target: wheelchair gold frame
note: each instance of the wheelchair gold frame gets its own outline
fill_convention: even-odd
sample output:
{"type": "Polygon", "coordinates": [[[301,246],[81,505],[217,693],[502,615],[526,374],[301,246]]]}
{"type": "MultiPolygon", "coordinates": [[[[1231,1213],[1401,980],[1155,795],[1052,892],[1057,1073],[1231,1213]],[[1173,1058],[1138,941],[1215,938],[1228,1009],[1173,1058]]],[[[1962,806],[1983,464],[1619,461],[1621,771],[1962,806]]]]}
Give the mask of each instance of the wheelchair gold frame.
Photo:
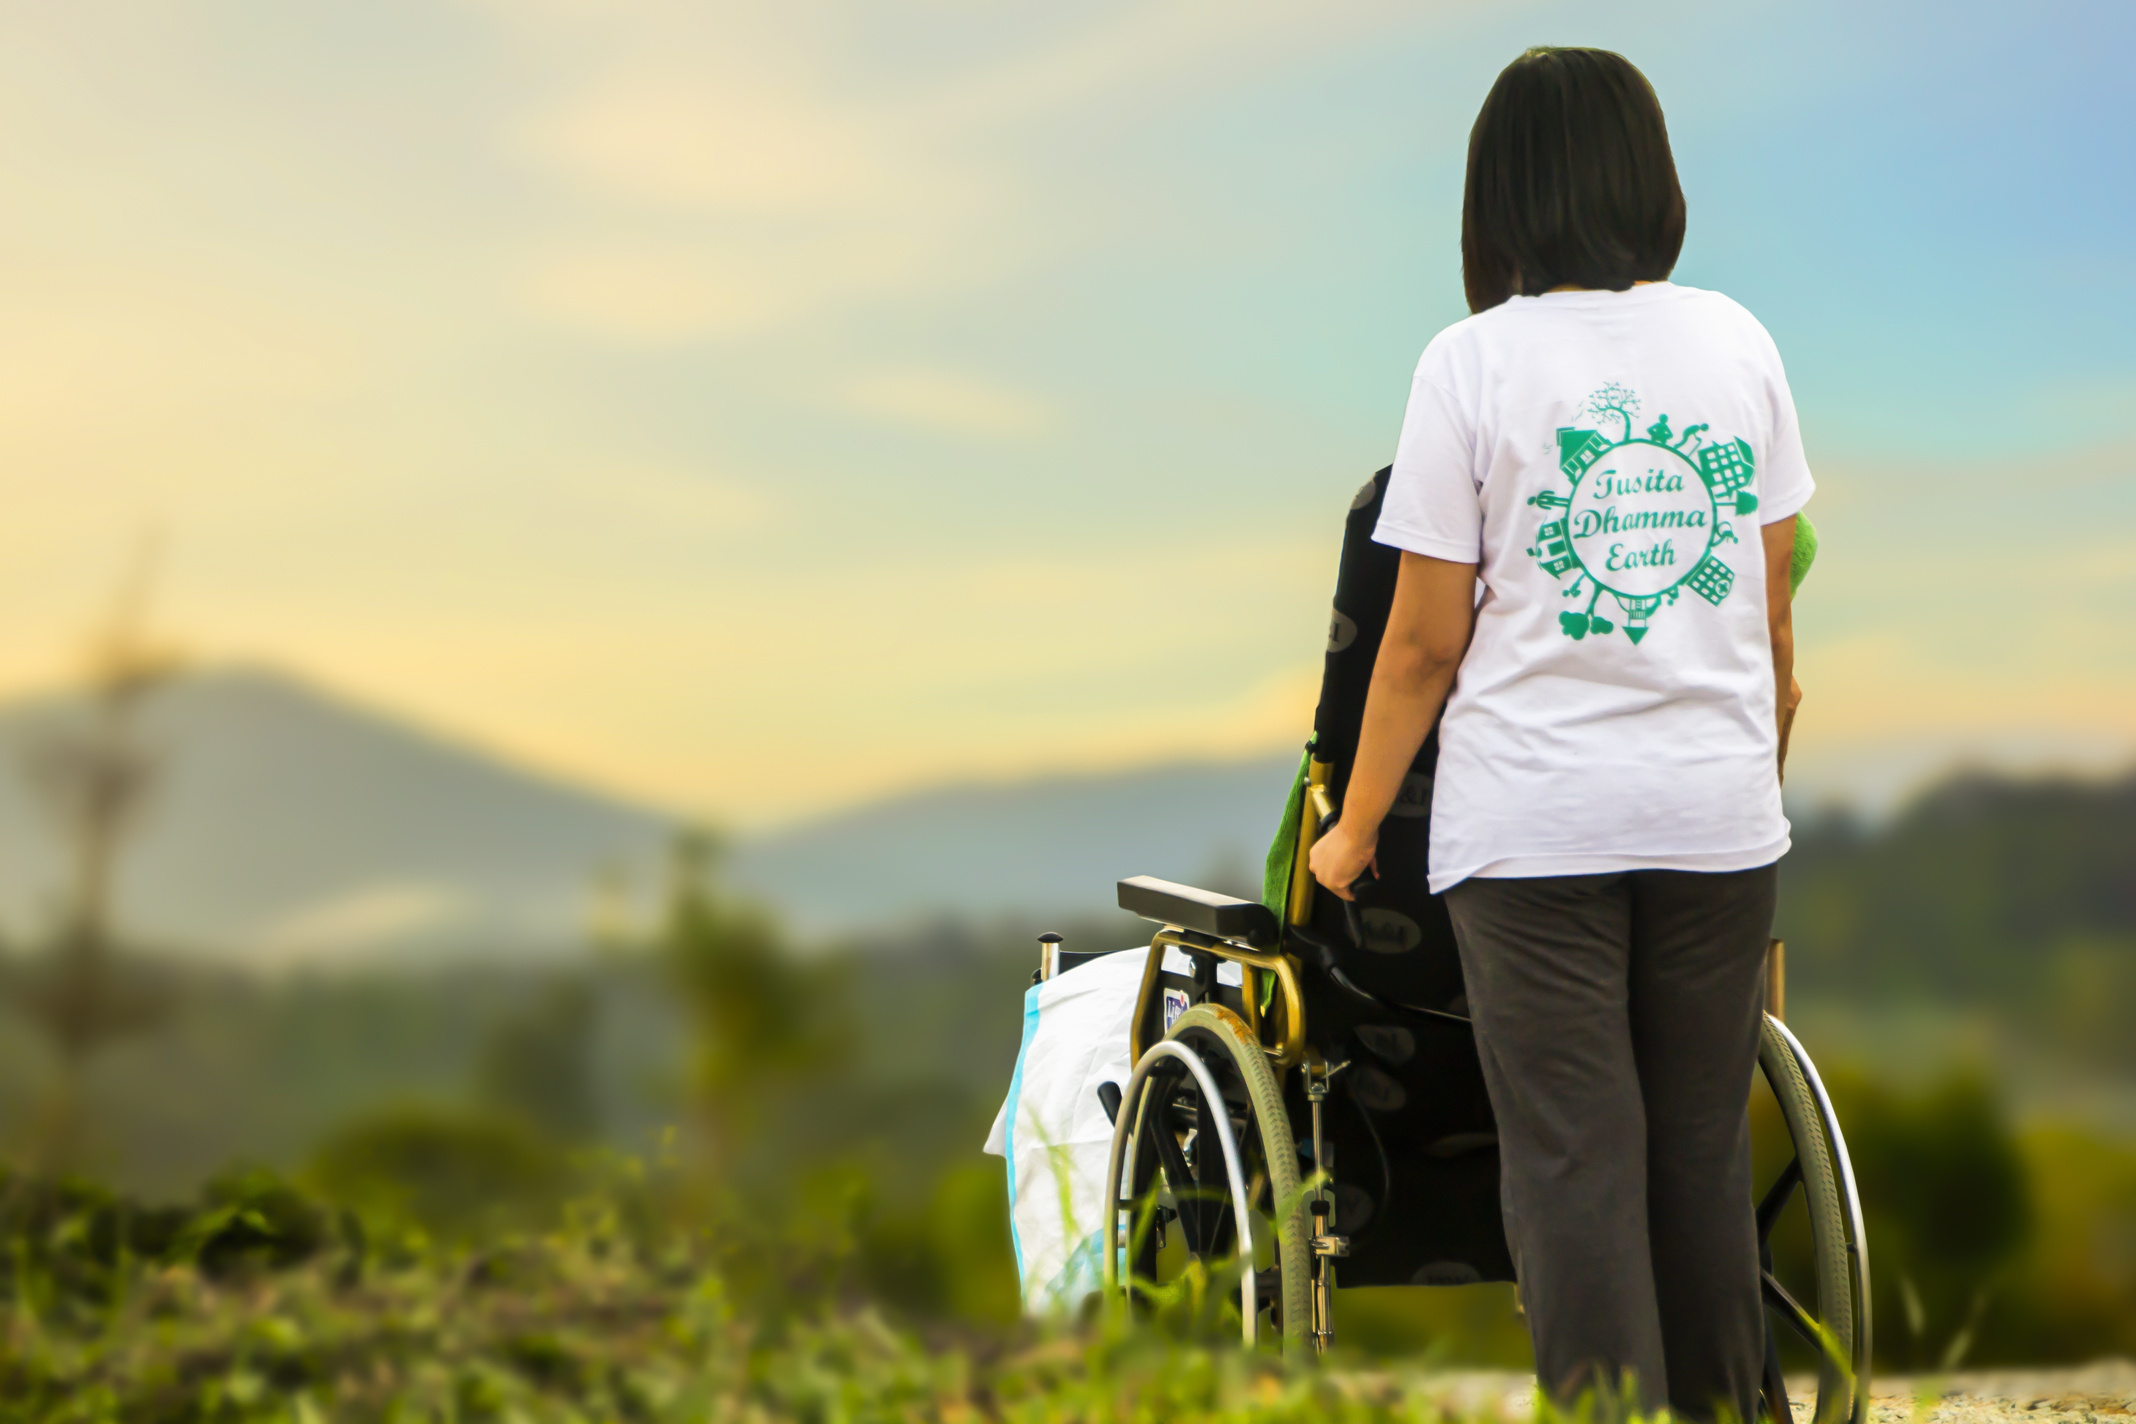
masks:
{"type": "MultiPolygon", "coordinates": [[[[1296,957],[1277,951],[1259,951],[1226,939],[1168,925],[1152,938],[1130,1031],[1130,1062],[1139,1062],[1151,1043],[1144,1038],[1167,947],[1208,954],[1242,965],[1244,1019],[1280,1074],[1304,1062],[1308,1054],[1304,1000],[1296,957]],[[1275,989],[1266,1014],[1262,1009],[1261,975],[1272,976],[1275,989]]],[[[1327,782],[1333,765],[1313,759],[1308,764],[1308,777],[1290,876],[1285,923],[1298,926],[1309,922],[1315,885],[1309,866],[1309,853],[1322,825],[1334,815],[1327,782]]]]}

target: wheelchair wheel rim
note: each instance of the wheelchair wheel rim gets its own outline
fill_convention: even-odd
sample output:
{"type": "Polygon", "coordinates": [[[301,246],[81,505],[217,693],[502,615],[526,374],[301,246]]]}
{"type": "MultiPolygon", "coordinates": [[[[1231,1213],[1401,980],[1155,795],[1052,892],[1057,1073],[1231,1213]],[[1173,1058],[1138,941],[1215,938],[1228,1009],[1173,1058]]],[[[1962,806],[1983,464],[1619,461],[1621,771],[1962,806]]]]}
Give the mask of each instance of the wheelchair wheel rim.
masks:
{"type": "Polygon", "coordinates": [[[1761,1279],[1769,1331],[1767,1395],[1778,1387],[1777,1331],[1786,1330],[1818,1352],[1818,1382],[1812,1417],[1818,1424],[1858,1424],[1865,1418],[1869,1394],[1869,1329],[1866,1248],[1861,1234],[1859,1203],[1835,1117],[1801,1046],[1777,1020],[1766,1018],[1761,1036],[1760,1065],[1787,1129],[1793,1159],[1765,1191],[1758,1214],[1761,1279]],[[1794,1209],[1806,1214],[1811,1246],[1811,1288],[1798,1296],[1773,1274],[1772,1229],[1794,1209]]]}
{"type": "Polygon", "coordinates": [[[1241,1335],[1254,1343],[1265,1301],[1280,1318],[1284,1345],[1307,1339],[1310,1311],[1306,1296],[1307,1248],[1294,1138],[1266,1055],[1235,1015],[1218,1005],[1197,1005],[1183,1014],[1166,1039],[1143,1056],[1123,1100],[1108,1170],[1107,1191],[1113,1214],[1105,1268],[1108,1293],[1132,1298],[1135,1270],[1146,1256],[1155,1262],[1143,1213],[1161,1172],[1181,1212],[1179,1225],[1191,1255],[1213,1249],[1221,1262],[1226,1248],[1242,1244],[1262,1247],[1269,1260],[1264,1268],[1242,1259],[1241,1335]],[[1212,1155],[1203,1150],[1193,1161],[1150,1161],[1150,1156],[1181,1158],[1181,1144],[1163,1152],[1155,1136],[1173,1125],[1165,1095],[1192,1082],[1197,1113],[1207,1114],[1211,1098],[1226,1105],[1209,1119],[1226,1154],[1224,1201],[1207,1195],[1212,1155]],[[1184,1190],[1170,1179],[1184,1167],[1191,1180],[1184,1190]]]}

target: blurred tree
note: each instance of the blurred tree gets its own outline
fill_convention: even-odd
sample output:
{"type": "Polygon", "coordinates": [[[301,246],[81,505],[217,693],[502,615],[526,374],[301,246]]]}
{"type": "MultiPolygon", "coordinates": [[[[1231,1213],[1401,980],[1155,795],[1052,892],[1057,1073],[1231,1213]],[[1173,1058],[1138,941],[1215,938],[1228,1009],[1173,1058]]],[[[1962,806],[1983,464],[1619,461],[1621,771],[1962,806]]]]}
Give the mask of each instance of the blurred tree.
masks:
{"type": "Polygon", "coordinates": [[[547,1223],[573,1184],[573,1173],[561,1150],[522,1120],[494,1113],[411,1104],[367,1115],[334,1132],[315,1153],[305,1176],[326,1197],[390,1227],[416,1227],[433,1238],[472,1241],[511,1227],[547,1223]]]}
{"type": "Polygon", "coordinates": [[[561,1141],[585,1141],[597,1135],[601,1125],[593,1062],[598,1004],[592,986],[581,977],[559,977],[547,986],[532,1006],[490,1028],[477,1067],[477,1088],[482,1100],[502,1111],[518,1115],[561,1141]]]}
{"type": "Polygon", "coordinates": [[[2129,848],[2136,845],[2136,774],[2105,782],[2068,778],[2024,780],[1974,774],[1949,781],[1923,795],[1886,826],[1873,830],[1843,816],[1803,821],[1781,866],[1781,900],[1775,928],[1790,944],[1790,970],[1801,993],[1883,1001],[1919,999],[1993,1004],[1999,1009],[2057,1008],[2040,964],[2062,946],[2125,947],[2136,943],[2136,876],[2129,872],[2129,848]]]}
{"type": "Polygon", "coordinates": [[[920,1316],[1006,1323],[1017,1320],[1021,1305],[1016,1268],[1005,1223],[1005,1193],[999,1160],[973,1156],[957,1164],[937,1163],[927,1193],[913,1201],[868,1201],[861,1261],[870,1295],[920,1316]]]}
{"type": "Polygon", "coordinates": [[[746,1170],[760,1129],[774,1110],[790,1105],[803,1086],[820,1082],[846,1062],[854,1038],[841,965],[827,958],[806,961],[793,954],[775,920],[762,908],[718,894],[710,877],[716,849],[707,836],[691,835],[677,841],[661,948],[695,1025],[690,1074],[706,1147],[717,1170],[731,1180],[746,1170]]]}
{"type": "Polygon", "coordinates": [[[2136,932],[2113,936],[2082,932],[2068,938],[2048,956],[2036,990],[2043,1044],[2062,1057],[2122,1075],[2136,1067],[2136,1039],[2126,1027],[2136,1014],[2136,932]]]}
{"type": "Polygon", "coordinates": [[[2032,1129],[2021,1141],[2037,1206],[2037,1229],[2016,1281],[1991,1304],[1983,1340],[1995,1360],[2038,1362],[2083,1361],[2136,1354],[2136,1149],[2125,1143],[2110,1143],[2065,1127],[2032,1129]]]}
{"type": "Polygon", "coordinates": [[[1978,1356],[1983,1324],[2007,1287],[2034,1225],[2033,1201],[2024,1158],[1987,1077],[1973,1070],[1950,1075],[1919,1094],[1902,1093],[1846,1071],[1827,1074],[1858,1178],[1871,1256],[1879,1357],[1884,1364],[1915,1370],[1947,1370],[1978,1356]]]}
{"type": "Polygon", "coordinates": [[[145,702],[178,671],[180,660],[148,638],[145,627],[156,547],[145,541],[106,622],[89,640],[78,711],[29,745],[22,770],[65,850],[68,873],[49,942],[13,985],[20,1008],[45,1032],[54,1048],[59,1070],[57,1085],[38,1126],[32,1155],[48,1170],[72,1168],[81,1151],[83,1077],[89,1061],[108,1043],[143,1029],[161,1017],[166,997],[134,966],[123,963],[115,940],[112,913],[116,867],[127,836],[135,829],[160,771],[159,756],[137,736],[137,719],[145,702]]]}

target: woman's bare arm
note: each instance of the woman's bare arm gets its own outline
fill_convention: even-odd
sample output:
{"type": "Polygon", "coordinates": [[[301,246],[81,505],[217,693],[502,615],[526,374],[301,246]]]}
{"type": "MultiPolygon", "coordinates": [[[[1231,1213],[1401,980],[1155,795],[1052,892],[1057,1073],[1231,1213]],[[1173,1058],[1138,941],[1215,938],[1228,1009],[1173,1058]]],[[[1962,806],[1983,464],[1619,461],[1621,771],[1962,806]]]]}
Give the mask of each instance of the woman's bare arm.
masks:
{"type": "Polygon", "coordinates": [[[1310,851],[1310,867],[1319,883],[1342,898],[1350,898],[1349,887],[1375,858],[1378,827],[1393,804],[1417,752],[1445,702],[1473,631],[1477,564],[1445,561],[1404,551],[1387,626],[1376,660],[1361,727],[1359,746],[1338,823],[1310,851]]]}
{"type": "Polygon", "coordinates": [[[1763,526],[1761,533],[1767,573],[1766,599],[1775,681],[1779,769],[1782,775],[1793,718],[1802,693],[1793,676],[1794,652],[1791,610],[1792,594],[1791,564],[1795,547],[1796,517],[1790,517],[1763,526]]]}

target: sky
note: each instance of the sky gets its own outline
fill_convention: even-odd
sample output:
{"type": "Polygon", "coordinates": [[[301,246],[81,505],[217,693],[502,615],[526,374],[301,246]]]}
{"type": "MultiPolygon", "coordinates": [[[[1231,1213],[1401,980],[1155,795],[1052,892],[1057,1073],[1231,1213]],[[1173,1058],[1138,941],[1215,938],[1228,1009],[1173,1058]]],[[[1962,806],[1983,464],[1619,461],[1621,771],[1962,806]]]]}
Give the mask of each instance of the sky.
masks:
{"type": "Polygon", "coordinates": [[[145,539],[158,546],[157,626],[199,662],[266,662],[549,770],[746,831],[930,783],[1280,750],[1308,730],[1340,520],[1360,479],[1389,459],[1416,353],[1464,310],[1456,239],[1465,133],[1496,72],[1529,43],[1619,48],[1647,71],[1667,108],[1691,219],[1677,281],[1729,292],[1764,320],[1786,358],[1820,492],[1810,508],[1826,544],[1796,612],[1803,707],[1789,783],[1805,795],[1875,800],[1956,761],[2113,767],[2136,750],[2136,111],[2136,7],[2110,4],[1633,4],[932,0],[361,0],[294,6],[274,0],[0,0],[0,695],[54,684],[145,539]]]}

